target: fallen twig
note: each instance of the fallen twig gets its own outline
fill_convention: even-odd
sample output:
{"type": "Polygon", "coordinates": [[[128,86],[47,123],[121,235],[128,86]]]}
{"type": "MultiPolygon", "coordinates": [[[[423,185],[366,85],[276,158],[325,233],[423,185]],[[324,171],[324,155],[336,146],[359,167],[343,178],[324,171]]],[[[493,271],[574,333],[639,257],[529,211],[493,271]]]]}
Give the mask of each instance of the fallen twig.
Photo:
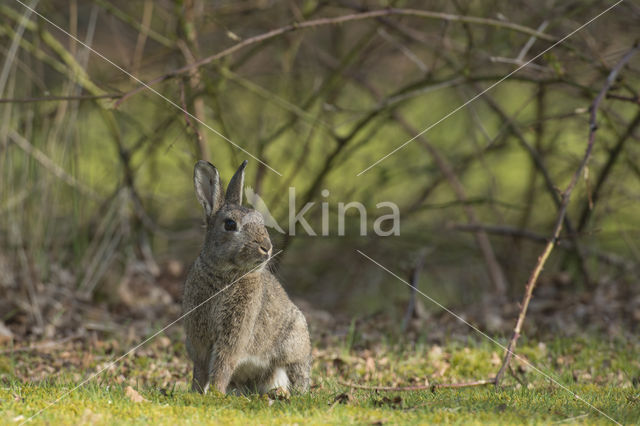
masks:
{"type": "Polygon", "coordinates": [[[440,388],[454,388],[469,387],[486,385],[491,384],[495,384],[496,378],[490,378],[492,379],[487,379],[468,382],[454,383],[444,383],[436,384],[432,385],[432,390],[440,388]]]}
{"type": "Polygon", "coordinates": [[[341,385],[346,386],[351,388],[367,390],[384,391],[408,391],[427,390],[431,390],[432,385],[419,385],[402,387],[384,386],[376,386],[362,385],[349,382],[341,380],[337,380],[341,385]]]}
{"type": "Polygon", "coordinates": [[[451,383],[442,383],[426,385],[403,386],[399,387],[391,386],[374,386],[357,384],[341,380],[337,380],[341,385],[357,389],[380,391],[388,391],[392,392],[395,391],[399,392],[423,390],[427,390],[434,391],[440,388],[457,388],[479,386],[495,383],[495,378],[490,378],[492,379],[478,380],[469,382],[451,383]]]}

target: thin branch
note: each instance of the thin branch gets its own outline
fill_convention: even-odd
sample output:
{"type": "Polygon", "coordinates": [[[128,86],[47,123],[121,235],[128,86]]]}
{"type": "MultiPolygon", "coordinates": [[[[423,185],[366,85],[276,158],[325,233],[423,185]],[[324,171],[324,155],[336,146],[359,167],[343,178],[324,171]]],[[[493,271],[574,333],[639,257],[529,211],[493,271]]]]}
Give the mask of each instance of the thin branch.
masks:
{"type": "Polygon", "coordinates": [[[525,288],[525,292],[521,305],[520,312],[501,367],[496,376],[495,385],[499,386],[502,378],[511,361],[526,315],[529,303],[538,278],[558,239],[566,214],[571,194],[586,165],[590,158],[595,141],[595,135],[598,128],[596,121],[597,111],[602,101],[621,70],[640,49],[640,44],[636,44],[627,52],[609,74],[603,87],[591,105],[590,113],[588,142],[584,156],[578,168],[574,173],[568,186],[562,194],[562,201],[552,233],[552,237],[545,247],[532,271],[525,288]]]}
{"type": "MultiPolygon", "coordinates": [[[[526,229],[515,227],[499,225],[479,224],[454,224],[449,225],[447,227],[457,231],[466,232],[475,232],[479,229],[483,230],[489,234],[526,239],[539,244],[545,244],[549,242],[551,238],[526,229]]],[[[602,252],[585,246],[586,255],[593,256],[602,263],[608,265],[627,271],[632,271],[637,268],[634,263],[615,254],[602,252]]],[[[568,250],[573,248],[572,244],[565,239],[557,238],[556,245],[561,248],[568,250]]]]}
{"type": "MultiPolygon", "coordinates": [[[[534,147],[529,144],[521,130],[492,97],[493,96],[485,93],[483,97],[487,103],[511,129],[512,133],[528,153],[533,163],[541,174],[548,192],[558,209],[561,210],[562,200],[546,166],[543,160],[534,147]]],[[[569,217],[563,214],[563,221],[574,246],[576,254],[583,277],[587,283],[591,282],[582,250],[577,240],[574,226],[569,217]]]]}
{"type": "Polygon", "coordinates": [[[627,96],[612,94],[607,94],[606,99],[611,99],[630,102],[640,105],[640,95],[632,96],[627,96]]]}
{"type": "Polygon", "coordinates": [[[311,28],[377,18],[391,15],[410,16],[428,19],[436,19],[451,22],[458,22],[503,28],[529,35],[551,42],[557,42],[555,37],[521,25],[493,19],[411,9],[390,8],[381,10],[377,10],[328,18],[321,18],[298,23],[296,22],[287,25],[246,39],[220,52],[197,61],[150,80],[146,86],[139,86],[126,94],[114,104],[115,109],[130,97],[145,89],[147,86],[151,86],[222,58],[230,55],[246,47],[291,32],[311,28]]]}
{"type": "Polygon", "coordinates": [[[472,224],[452,224],[447,227],[457,231],[472,232],[477,232],[480,230],[492,234],[519,237],[531,240],[535,242],[544,243],[549,243],[549,238],[543,235],[531,231],[510,226],[492,225],[487,225],[474,223],[472,224]]]}
{"type": "MultiPolygon", "coordinates": [[[[183,4],[184,8],[178,20],[180,37],[176,43],[183,55],[187,65],[196,62],[199,55],[198,36],[194,22],[194,4],[191,2],[183,4]]],[[[190,96],[190,105],[193,110],[193,115],[197,121],[201,123],[205,121],[205,105],[202,96],[190,96]]],[[[209,148],[207,143],[207,139],[201,133],[196,130],[196,151],[199,158],[209,162],[210,159],[209,148]]],[[[199,69],[195,68],[185,78],[189,83],[189,87],[191,91],[199,91],[203,86],[202,77],[199,69]]],[[[193,129],[197,129],[199,123],[192,123],[193,129]]],[[[185,111],[187,110],[186,103],[183,101],[185,111]]]]}
{"type": "MultiPolygon", "coordinates": [[[[183,115],[188,128],[190,128],[194,133],[196,137],[196,147],[200,147],[203,143],[203,139],[202,135],[192,121],[187,113],[185,112],[183,115]]],[[[189,111],[186,104],[185,95],[184,84],[180,84],[180,98],[181,104],[183,111],[189,111]]]]}
{"type": "Polygon", "coordinates": [[[150,0],[144,0],[143,13],[141,25],[135,46],[131,65],[132,65],[132,74],[138,74],[139,72],[145,47],[149,32],[151,29],[151,22],[153,15],[153,2],[150,0]]]}
{"type": "Polygon", "coordinates": [[[153,30],[150,26],[146,25],[144,18],[142,23],[135,18],[127,14],[114,6],[110,2],[103,0],[92,0],[97,4],[102,7],[116,18],[129,25],[141,34],[146,34],[150,38],[165,47],[172,49],[174,46],[174,41],[153,30]]]}
{"type": "MultiPolygon", "coordinates": [[[[499,298],[504,298],[508,285],[502,267],[498,261],[490,241],[486,233],[483,230],[479,230],[473,234],[485,261],[489,278],[494,287],[499,298]]],[[[440,153],[423,135],[419,135],[417,138],[436,164],[438,168],[445,177],[459,201],[465,203],[468,199],[465,189],[460,180],[456,175],[454,169],[444,157],[440,153]]],[[[408,134],[413,135],[418,134],[418,130],[412,127],[403,117],[393,112],[392,116],[402,127],[408,134]]],[[[474,224],[479,222],[476,212],[469,204],[463,204],[463,210],[469,221],[469,223],[474,224]]]]}
{"type": "Polygon", "coordinates": [[[419,282],[420,273],[422,272],[426,260],[427,252],[426,248],[419,250],[417,259],[410,273],[409,281],[410,285],[410,298],[405,315],[402,322],[401,329],[403,332],[408,328],[409,323],[415,312],[416,306],[416,295],[419,282]]]}
{"type": "Polygon", "coordinates": [[[83,100],[91,100],[107,98],[112,98],[110,99],[118,98],[123,95],[119,93],[111,93],[113,94],[93,95],[62,96],[37,97],[12,99],[0,99],[0,104],[9,103],[25,103],[48,102],[68,101],[83,100]]]}
{"type": "MultiPolygon", "coordinates": [[[[60,59],[66,66],[65,70],[56,69],[69,78],[82,86],[91,94],[97,96],[105,95],[105,91],[92,81],[84,68],[79,64],[77,60],[50,32],[38,27],[37,23],[33,21],[28,21],[25,25],[26,29],[39,36],[43,43],[49,47],[60,59]]],[[[21,16],[14,10],[8,6],[0,5],[0,13],[15,21],[19,20],[21,16]]]]}
{"type": "MultiPolygon", "coordinates": [[[[388,108],[391,112],[391,117],[404,128],[407,133],[413,135],[419,133],[404,118],[392,109],[399,103],[407,99],[397,97],[402,93],[407,93],[407,88],[414,88],[417,83],[412,83],[402,88],[387,98],[382,99],[379,93],[371,86],[356,76],[350,76],[376,99],[379,105],[359,122],[345,139],[349,139],[380,112],[388,108]],[[394,102],[389,102],[390,98],[394,102]]],[[[497,292],[501,297],[506,294],[507,284],[502,268],[497,260],[489,239],[484,231],[480,230],[475,235],[477,243],[484,258],[490,280],[495,287],[497,292]]],[[[418,139],[433,158],[435,163],[454,191],[460,201],[465,202],[467,198],[464,188],[456,174],[454,169],[431,143],[421,135],[418,139]]],[[[474,209],[470,205],[465,205],[464,210],[471,224],[478,222],[474,209]]],[[[418,84],[430,79],[428,77],[418,84]]]]}
{"type": "Polygon", "coordinates": [[[577,232],[579,232],[583,230],[587,224],[593,210],[592,206],[595,205],[599,197],[603,186],[610,174],[619,156],[623,149],[625,143],[640,124],[640,112],[638,112],[618,139],[615,145],[611,150],[608,159],[597,178],[595,186],[591,194],[590,200],[584,205],[578,224],[577,232]]]}
{"type": "Polygon", "coordinates": [[[66,171],[56,164],[40,150],[32,145],[28,140],[13,130],[9,130],[8,135],[15,144],[27,154],[36,160],[43,168],[47,170],[59,179],[63,181],[70,186],[78,190],[85,195],[95,199],[98,198],[97,194],[91,189],[66,172],[66,171]]]}

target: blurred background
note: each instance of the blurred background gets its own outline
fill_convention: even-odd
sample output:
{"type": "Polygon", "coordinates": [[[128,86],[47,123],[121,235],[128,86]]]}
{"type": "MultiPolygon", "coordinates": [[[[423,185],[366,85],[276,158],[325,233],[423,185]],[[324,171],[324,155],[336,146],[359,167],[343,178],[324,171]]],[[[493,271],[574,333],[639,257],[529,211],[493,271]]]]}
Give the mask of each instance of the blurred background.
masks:
{"type": "MultiPolygon", "coordinates": [[[[309,236],[300,227],[295,236],[272,233],[275,248],[284,250],[272,265],[316,331],[341,318],[438,339],[456,321],[423,297],[410,303],[410,288],[356,251],[360,250],[450,309],[492,333],[505,334],[512,328],[526,281],[553,228],[562,192],[584,156],[589,130],[589,108],[613,67],[639,40],[640,3],[625,1],[449,117],[441,119],[613,4],[609,1],[383,1],[23,0],[70,36],[16,1],[3,0],[0,4],[0,322],[3,334],[20,340],[70,336],[82,329],[110,333],[138,324],[151,329],[179,316],[183,280],[203,241],[203,215],[192,188],[192,167],[199,158],[215,163],[226,182],[244,158],[249,160],[246,183],[260,195],[284,230],[289,223],[288,187],[295,187],[297,208],[316,202],[304,217],[319,235],[322,221],[321,202],[329,203],[329,236],[309,236]],[[375,207],[388,200],[400,207],[400,236],[376,236],[373,221],[390,210],[375,207]],[[338,236],[337,205],[358,200],[367,208],[367,236],[361,236],[358,210],[348,210],[345,235],[338,236]],[[365,169],[428,127],[428,131],[362,174],[365,169]],[[221,137],[220,133],[264,162],[260,163],[221,137]],[[143,87],[127,73],[153,85],[153,91],[143,87]]],[[[572,196],[560,240],[544,270],[532,301],[527,330],[570,334],[593,328],[614,333],[637,330],[640,323],[639,248],[640,184],[640,54],[625,67],[598,109],[598,129],[593,155],[572,196]]]]}

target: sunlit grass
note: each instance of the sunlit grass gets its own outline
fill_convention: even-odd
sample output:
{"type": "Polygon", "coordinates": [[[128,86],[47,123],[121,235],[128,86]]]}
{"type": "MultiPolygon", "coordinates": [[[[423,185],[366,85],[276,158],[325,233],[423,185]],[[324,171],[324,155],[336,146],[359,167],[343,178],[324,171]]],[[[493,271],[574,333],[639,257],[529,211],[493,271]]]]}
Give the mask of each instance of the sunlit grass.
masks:
{"type": "MultiPolygon", "coordinates": [[[[89,361],[85,368],[70,362],[61,372],[52,372],[49,379],[31,380],[25,374],[32,368],[47,362],[51,355],[19,354],[2,358],[2,387],[0,391],[0,408],[4,421],[21,422],[45,408],[34,420],[35,424],[54,423],[135,424],[217,423],[230,424],[277,424],[408,423],[412,424],[441,423],[543,424],[562,421],[574,421],[592,424],[609,424],[610,420],[573,396],[572,392],[617,421],[629,424],[640,420],[640,390],[636,388],[640,365],[635,356],[639,345],[626,342],[607,343],[596,337],[576,340],[558,339],[548,343],[523,343],[520,353],[537,366],[555,376],[570,392],[552,383],[517,361],[514,368],[521,384],[508,376],[503,388],[483,387],[396,392],[351,390],[340,383],[345,380],[370,385],[398,385],[455,382],[489,377],[496,369],[499,357],[495,347],[489,343],[449,344],[444,346],[419,344],[412,349],[398,344],[383,345],[371,350],[346,350],[340,346],[316,350],[312,391],[306,395],[295,395],[289,399],[272,399],[266,396],[229,396],[212,393],[201,395],[188,392],[188,365],[180,342],[169,346],[154,345],[73,392],[67,392],[111,357],[105,356],[101,362],[89,361]],[[146,401],[134,403],[124,391],[127,386],[133,386],[146,401]],[[59,396],[61,401],[49,407],[59,396]]],[[[62,356],[80,360],[85,355],[68,351],[62,356]]]]}

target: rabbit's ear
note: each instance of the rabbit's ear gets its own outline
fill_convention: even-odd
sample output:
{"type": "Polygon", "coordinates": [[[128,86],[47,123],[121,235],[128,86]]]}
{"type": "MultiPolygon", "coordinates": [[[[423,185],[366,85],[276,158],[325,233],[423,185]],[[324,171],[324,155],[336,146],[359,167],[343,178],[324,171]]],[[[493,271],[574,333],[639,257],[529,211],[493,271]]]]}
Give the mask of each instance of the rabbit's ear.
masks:
{"type": "Polygon", "coordinates": [[[230,181],[227,189],[226,196],[226,200],[227,204],[232,204],[241,205],[242,201],[243,194],[244,176],[244,170],[248,162],[246,159],[240,166],[230,181]]]}
{"type": "Polygon", "coordinates": [[[194,170],[194,183],[197,199],[203,207],[207,217],[213,215],[221,207],[222,201],[222,187],[220,181],[218,170],[211,163],[201,160],[196,163],[194,170]]]}

